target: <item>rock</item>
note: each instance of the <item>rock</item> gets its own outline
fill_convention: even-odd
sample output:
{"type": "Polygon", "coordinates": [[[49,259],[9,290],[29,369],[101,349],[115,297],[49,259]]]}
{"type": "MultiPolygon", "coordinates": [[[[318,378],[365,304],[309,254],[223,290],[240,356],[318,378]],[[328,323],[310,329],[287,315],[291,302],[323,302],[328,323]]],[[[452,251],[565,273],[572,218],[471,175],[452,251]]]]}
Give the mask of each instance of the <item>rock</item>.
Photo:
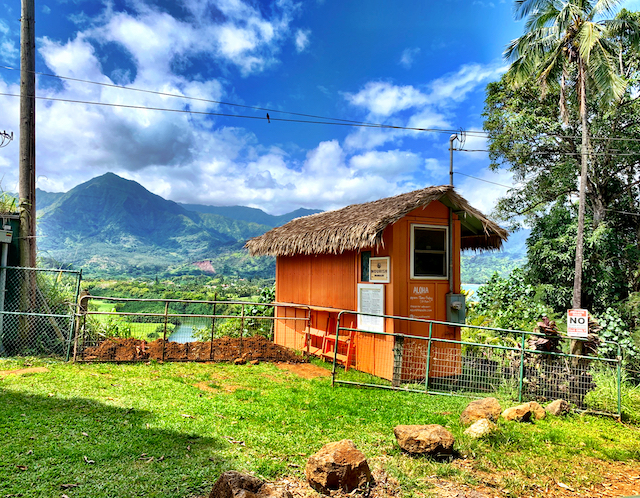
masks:
{"type": "Polygon", "coordinates": [[[562,399],[559,399],[554,401],[547,405],[545,409],[547,413],[552,415],[559,416],[567,414],[570,410],[570,406],[568,402],[562,399]]]}
{"type": "Polygon", "coordinates": [[[253,476],[233,471],[228,471],[223,473],[214,485],[210,493],[209,498],[292,498],[291,493],[285,490],[279,489],[272,485],[253,476]]]}
{"type": "Polygon", "coordinates": [[[536,420],[540,420],[545,418],[546,416],[546,412],[544,408],[538,403],[534,401],[528,403],[529,406],[531,410],[533,416],[536,420]]]}
{"type": "Polygon", "coordinates": [[[496,422],[502,410],[497,399],[493,397],[489,397],[480,400],[472,401],[461,414],[460,419],[461,424],[468,425],[478,420],[487,419],[493,422],[496,422]]]}
{"type": "Polygon", "coordinates": [[[532,415],[532,411],[529,403],[525,403],[520,405],[506,409],[502,414],[503,418],[509,421],[524,422],[530,421],[532,415]]]}
{"type": "Polygon", "coordinates": [[[493,432],[497,427],[494,423],[487,419],[480,419],[475,422],[468,428],[464,432],[464,434],[472,438],[477,439],[483,438],[493,432]]]}
{"type": "Polygon", "coordinates": [[[418,454],[439,455],[452,453],[455,440],[453,436],[450,432],[440,425],[434,424],[428,425],[399,425],[394,428],[394,433],[400,447],[409,453],[418,454]]]}
{"type": "Polygon", "coordinates": [[[315,454],[308,459],[305,470],[305,475],[311,487],[320,493],[328,494],[333,490],[341,490],[349,492],[373,482],[372,476],[365,455],[357,449],[353,442],[345,439],[341,441],[329,443],[324,446],[315,454]]]}

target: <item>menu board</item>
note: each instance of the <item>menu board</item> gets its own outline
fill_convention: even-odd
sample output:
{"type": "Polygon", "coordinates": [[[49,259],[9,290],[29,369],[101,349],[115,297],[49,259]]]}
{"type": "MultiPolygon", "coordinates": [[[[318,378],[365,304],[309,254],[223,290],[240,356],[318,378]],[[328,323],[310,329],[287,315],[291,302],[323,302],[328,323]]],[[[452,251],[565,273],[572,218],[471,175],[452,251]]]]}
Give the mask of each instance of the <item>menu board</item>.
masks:
{"type": "MultiPolygon", "coordinates": [[[[367,313],[378,315],[384,315],[384,285],[372,284],[358,284],[358,312],[367,313]]],[[[363,330],[375,332],[384,332],[384,317],[364,315],[358,315],[358,323],[357,328],[363,330]]]]}
{"type": "Polygon", "coordinates": [[[435,319],[434,310],[435,284],[427,283],[411,284],[409,299],[409,318],[428,319],[435,319]]]}

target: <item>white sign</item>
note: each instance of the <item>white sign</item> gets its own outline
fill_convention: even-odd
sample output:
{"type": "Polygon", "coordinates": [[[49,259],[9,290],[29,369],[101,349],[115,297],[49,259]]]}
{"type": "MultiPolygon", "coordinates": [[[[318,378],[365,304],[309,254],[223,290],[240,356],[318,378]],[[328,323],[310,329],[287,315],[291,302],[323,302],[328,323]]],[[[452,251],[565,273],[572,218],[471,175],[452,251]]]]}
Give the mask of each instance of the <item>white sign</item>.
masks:
{"type": "MultiPolygon", "coordinates": [[[[358,284],[358,312],[380,315],[384,314],[384,285],[374,284],[358,284]]],[[[364,315],[357,315],[357,328],[363,330],[375,332],[384,332],[384,318],[380,317],[364,315]]]]}
{"type": "Polygon", "coordinates": [[[587,338],[589,333],[588,324],[588,310],[578,309],[572,309],[567,311],[567,336],[572,337],[587,338]]]}

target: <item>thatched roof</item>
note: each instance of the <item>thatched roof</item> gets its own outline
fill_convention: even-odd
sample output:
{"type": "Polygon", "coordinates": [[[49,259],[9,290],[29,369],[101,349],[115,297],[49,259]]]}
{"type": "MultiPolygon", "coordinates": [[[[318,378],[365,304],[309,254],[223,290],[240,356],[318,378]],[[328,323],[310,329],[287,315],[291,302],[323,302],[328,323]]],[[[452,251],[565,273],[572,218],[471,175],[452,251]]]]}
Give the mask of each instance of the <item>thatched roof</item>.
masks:
{"type": "Polygon", "coordinates": [[[435,186],[367,203],[351,205],[341,209],[316,214],[295,219],[284,225],[273,229],[258,237],[250,239],[245,245],[251,255],[292,256],[298,254],[338,254],[348,251],[370,248],[383,244],[382,235],[386,227],[396,222],[415,209],[420,207],[425,208],[432,202],[438,200],[446,206],[452,208],[459,217],[462,225],[462,249],[481,249],[498,250],[509,233],[487,218],[453,190],[452,186],[435,186]]]}

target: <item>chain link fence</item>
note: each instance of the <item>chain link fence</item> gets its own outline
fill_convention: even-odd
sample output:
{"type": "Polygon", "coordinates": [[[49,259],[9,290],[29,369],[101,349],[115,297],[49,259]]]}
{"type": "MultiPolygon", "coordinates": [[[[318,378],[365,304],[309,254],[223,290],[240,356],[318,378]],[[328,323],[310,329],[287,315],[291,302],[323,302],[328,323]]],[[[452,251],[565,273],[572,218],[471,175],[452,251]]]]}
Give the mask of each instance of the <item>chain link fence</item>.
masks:
{"type": "MultiPolygon", "coordinates": [[[[73,358],[79,361],[232,361],[237,362],[262,361],[306,361],[306,357],[273,343],[274,315],[275,304],[237,301],[202,301],[171,299],[137,299],[88,296],[81,298],[76,329],[73,358]]],[[[308,322],[308,313],[296,313],[294,318],[276,318],[280,320],[294,320],[304,328],[308,322]]]]}
{"type": "MultiPolygon", "coordinates": [[[[612,346],[617,355],[612,358],[573,355],[565,352],[536,350],[532,345],[545,334],[476,326],[464,326],[467,331],[477,332],[470,335],[483,341],[444,339],[443,327],[459,327],[460,324],[391,316],[382,316],[397,323],[410,322],[424,325],[425,336],[368,331],[341,325],[339,318],[336,336],[351,336],[355,350],[348,369],[338,365],[339,350],[334,351],[333,381],[337,384],[349,384],[428,393],[479,397],[490,394],[520,402],[531,401],[545,402],[561,398],[571,403],[576,409],[605,414],[621,415],[621,381],[622,359],[619,344],[606,341],[600,343],[612,346]],[[387,379],[372,375],[369,367],[372,363],[367,350],[374,341],[377,345],[376,370],[390,372],[387,379]]],[[[569,338],[558,336],[561,351],[569,351],[569,338]]],[[[368,314],[352,312],[342,312],[348,316],[368,314]]]]}
{"type": "Polygon", "coordinates": [[[73,334],[75,311],[82,273],[77,271],[8,267],[1,267],[0,272],[0,357],[42,355],[68,358],[73,334]]]}

